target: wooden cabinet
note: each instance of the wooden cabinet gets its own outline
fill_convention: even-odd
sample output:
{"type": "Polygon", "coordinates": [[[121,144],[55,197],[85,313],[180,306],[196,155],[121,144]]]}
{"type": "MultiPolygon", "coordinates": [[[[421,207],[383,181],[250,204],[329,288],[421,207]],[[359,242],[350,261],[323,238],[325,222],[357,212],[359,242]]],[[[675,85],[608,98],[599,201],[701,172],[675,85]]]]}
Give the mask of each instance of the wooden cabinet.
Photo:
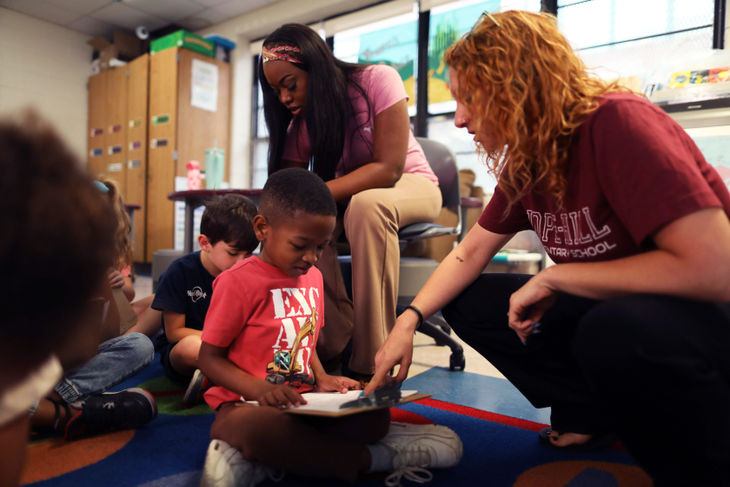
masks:
{"type": "Polygon", "coordinates": [[[146,218],[147,200],[147,142],[149,55],[146,54],[127,64],[129,73],[127,91],[127,143],[125,195],[125,202],[141,206],[138,210],[134,211],[134,250],[135,260],[141,262],[151,262],[151,255],[146,253],[146,234],[147,222],[146,218]]]}
{"type": "Polygon", "coordinates": [[[133,248],[135,260],[144,262],[150,259],[145,252],[146,214],[146,149],[149,55],[145,54],[126,65],[101,72],[89,78],[88,89],[89,96],[88,107],[88,170],[95,177],[113,180],[119,188],[126,204],[137,205],[141,208],[134,212],[134,235],[133,248]]]}
{"type": "Polygon", "coordinates": [[[171,48],[152,54],[150,58],[150,84],[148,153],[149,157],[147,188],[147,245],[146,254],[149,258],[156,250],[174,247],[174,203],[167,198],[169,193],[175,191],[175,177],[186,177],[186,163],[191,160],[199,160],[201,172],[205,170],[205,150],[214,147],[227,148],[229,137],[229,114],[230,64],[181,48],[171,48]]]}
{"type": "MultiPolygon", "coordinates": [[[[152,54],[146,54],[123,66],[104,71],[89,78],[88,149],[88,168],[93,176],[113,179],[119,186],[126,203],[141,206],[134,214],[134,255],[137,262],[151,262],[154,251],[174,247],[174,205],[167,195],[175,190],[175,177],[186,177],[186,163],[190,160],[199,160],[201,172],[205,170],[205,150],[215,147],[227,149],[229,140],[230,64],[181,48],[171,48],[152,54]]],[[[226,163],[226,174],[230,165],[226,163]]]]}

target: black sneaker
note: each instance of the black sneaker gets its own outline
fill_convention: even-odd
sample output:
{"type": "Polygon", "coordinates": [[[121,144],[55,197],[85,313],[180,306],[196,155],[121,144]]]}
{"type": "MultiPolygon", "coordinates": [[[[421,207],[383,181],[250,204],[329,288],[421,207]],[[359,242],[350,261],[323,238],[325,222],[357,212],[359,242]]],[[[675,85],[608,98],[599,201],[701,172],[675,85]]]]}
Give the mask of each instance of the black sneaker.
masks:
{"type": "Polygon", "coordinates": [[[183,406],[192,407],[202,403],[203,401],[203,393],[211,386],[210,382],[199,369],[196,369],[190,381],[182,400],[183,406]]]}
{"type": "Polygon", "coordinates": [[[157,416],[157,405],[151,394],[141,388],[131,388],[116,392],[105,393],[89,396],[81,402],[81,410],[68,421],[65,430],[65,439],[70,440],[82,437],[112,432],[114,431],[139,428],[153,419],[157,416]]]}

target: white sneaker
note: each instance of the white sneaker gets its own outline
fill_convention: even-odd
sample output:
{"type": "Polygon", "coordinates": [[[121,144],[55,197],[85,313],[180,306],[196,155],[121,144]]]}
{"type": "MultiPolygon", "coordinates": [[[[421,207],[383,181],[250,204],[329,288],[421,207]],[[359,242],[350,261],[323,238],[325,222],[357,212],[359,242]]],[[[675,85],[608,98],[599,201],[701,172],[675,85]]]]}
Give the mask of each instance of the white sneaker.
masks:
{"type": "Polygon", "coordinates": [[[392,462],[393,472],[387,477],[385,482],[387,486],[392,487],[400,485],[400,479],[404,478],[419,483],[426,483],[432,479],[432,474],[425,468],[443,468],[455,466],[461,459],[463,451],[463,446],[461,440],[455,432],[445,426],[433,425],[420,425],[404,423],[392,422],[388,434],[380,441],[395,452],[392,462]]]}
{"type": "Polygon", "coordinates": [[[220,439],[213,439],[210,443],[207,453],[200,484],[201,487],[253,487],[265,479],[267,475],[266,470],[261,466],[243,458],[239,451],[220,439]]]}

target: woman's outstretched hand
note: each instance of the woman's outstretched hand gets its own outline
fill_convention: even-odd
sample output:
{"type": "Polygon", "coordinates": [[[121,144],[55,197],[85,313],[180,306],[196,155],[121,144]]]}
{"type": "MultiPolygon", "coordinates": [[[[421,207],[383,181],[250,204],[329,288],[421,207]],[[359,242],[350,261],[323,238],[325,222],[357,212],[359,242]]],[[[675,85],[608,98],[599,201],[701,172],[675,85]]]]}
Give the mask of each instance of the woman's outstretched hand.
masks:
{"type": "Polygon", "coordinates": [[[415,327],[406,323],[409,318],[401,316],[397,321],[395,326],[385,341],[376,354],[375,359],[375,372],[371,380],[364,390],[365,396],[369,394],[386,381],[390,379],[390,372],[395,365],[399,365],[399,371],[395,378],[396,382],[402,382],[407,377],[408,371],[412,361],[413,345],[413,336],[415,327]]]}

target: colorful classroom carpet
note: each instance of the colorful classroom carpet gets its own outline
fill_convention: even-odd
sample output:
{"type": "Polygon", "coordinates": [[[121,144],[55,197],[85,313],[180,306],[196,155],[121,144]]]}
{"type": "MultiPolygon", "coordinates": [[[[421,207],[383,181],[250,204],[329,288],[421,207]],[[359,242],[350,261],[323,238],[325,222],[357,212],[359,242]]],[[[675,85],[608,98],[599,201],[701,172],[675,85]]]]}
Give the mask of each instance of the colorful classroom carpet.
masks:
{"type": "MultiPolygon", "coordinates": [[[[453,372],[439,368],[433,368],[406,381],[403,387],[433,394],[430,398],[393,409],[393,420],[416,423],[434,423],[448,426],[458,433],[464,443],[464,454],[459,466],[445,470],[434,470],[434,480],[427,485],[436,487],[470,485],[497,487],[643,487],[652,485],[651,481],[619,443],[608,450],[581,453],[560,451],[539,444],[536,433],[548,421],[549,411],[535,409],[505,380],[464,372],[453,372]]],[[[188,409],[181,407],[182,391],[163,377],[158,359],[136,376],[115,388],[141,386],[152,392],[157,399],[159,411],[157,418],[139,430],[119,432],[73,442],[46,440],[30,444],[22,483],[36,487],[120,486],[169,487],[190,487],[198,485],[209,439],[209,431],[214,415],[208,407],[203,405],[188,409]]],[[[267,481],[260,485],[330,487],[344,485],[341,481],[304,478],[287,474],[281,482],[267,481]]],[[[370,477],[354,484],[358,486],[383,486],[383,477],[370,477]]],[[[404,480],[403,486],[415,485],[404,480]]]]}

